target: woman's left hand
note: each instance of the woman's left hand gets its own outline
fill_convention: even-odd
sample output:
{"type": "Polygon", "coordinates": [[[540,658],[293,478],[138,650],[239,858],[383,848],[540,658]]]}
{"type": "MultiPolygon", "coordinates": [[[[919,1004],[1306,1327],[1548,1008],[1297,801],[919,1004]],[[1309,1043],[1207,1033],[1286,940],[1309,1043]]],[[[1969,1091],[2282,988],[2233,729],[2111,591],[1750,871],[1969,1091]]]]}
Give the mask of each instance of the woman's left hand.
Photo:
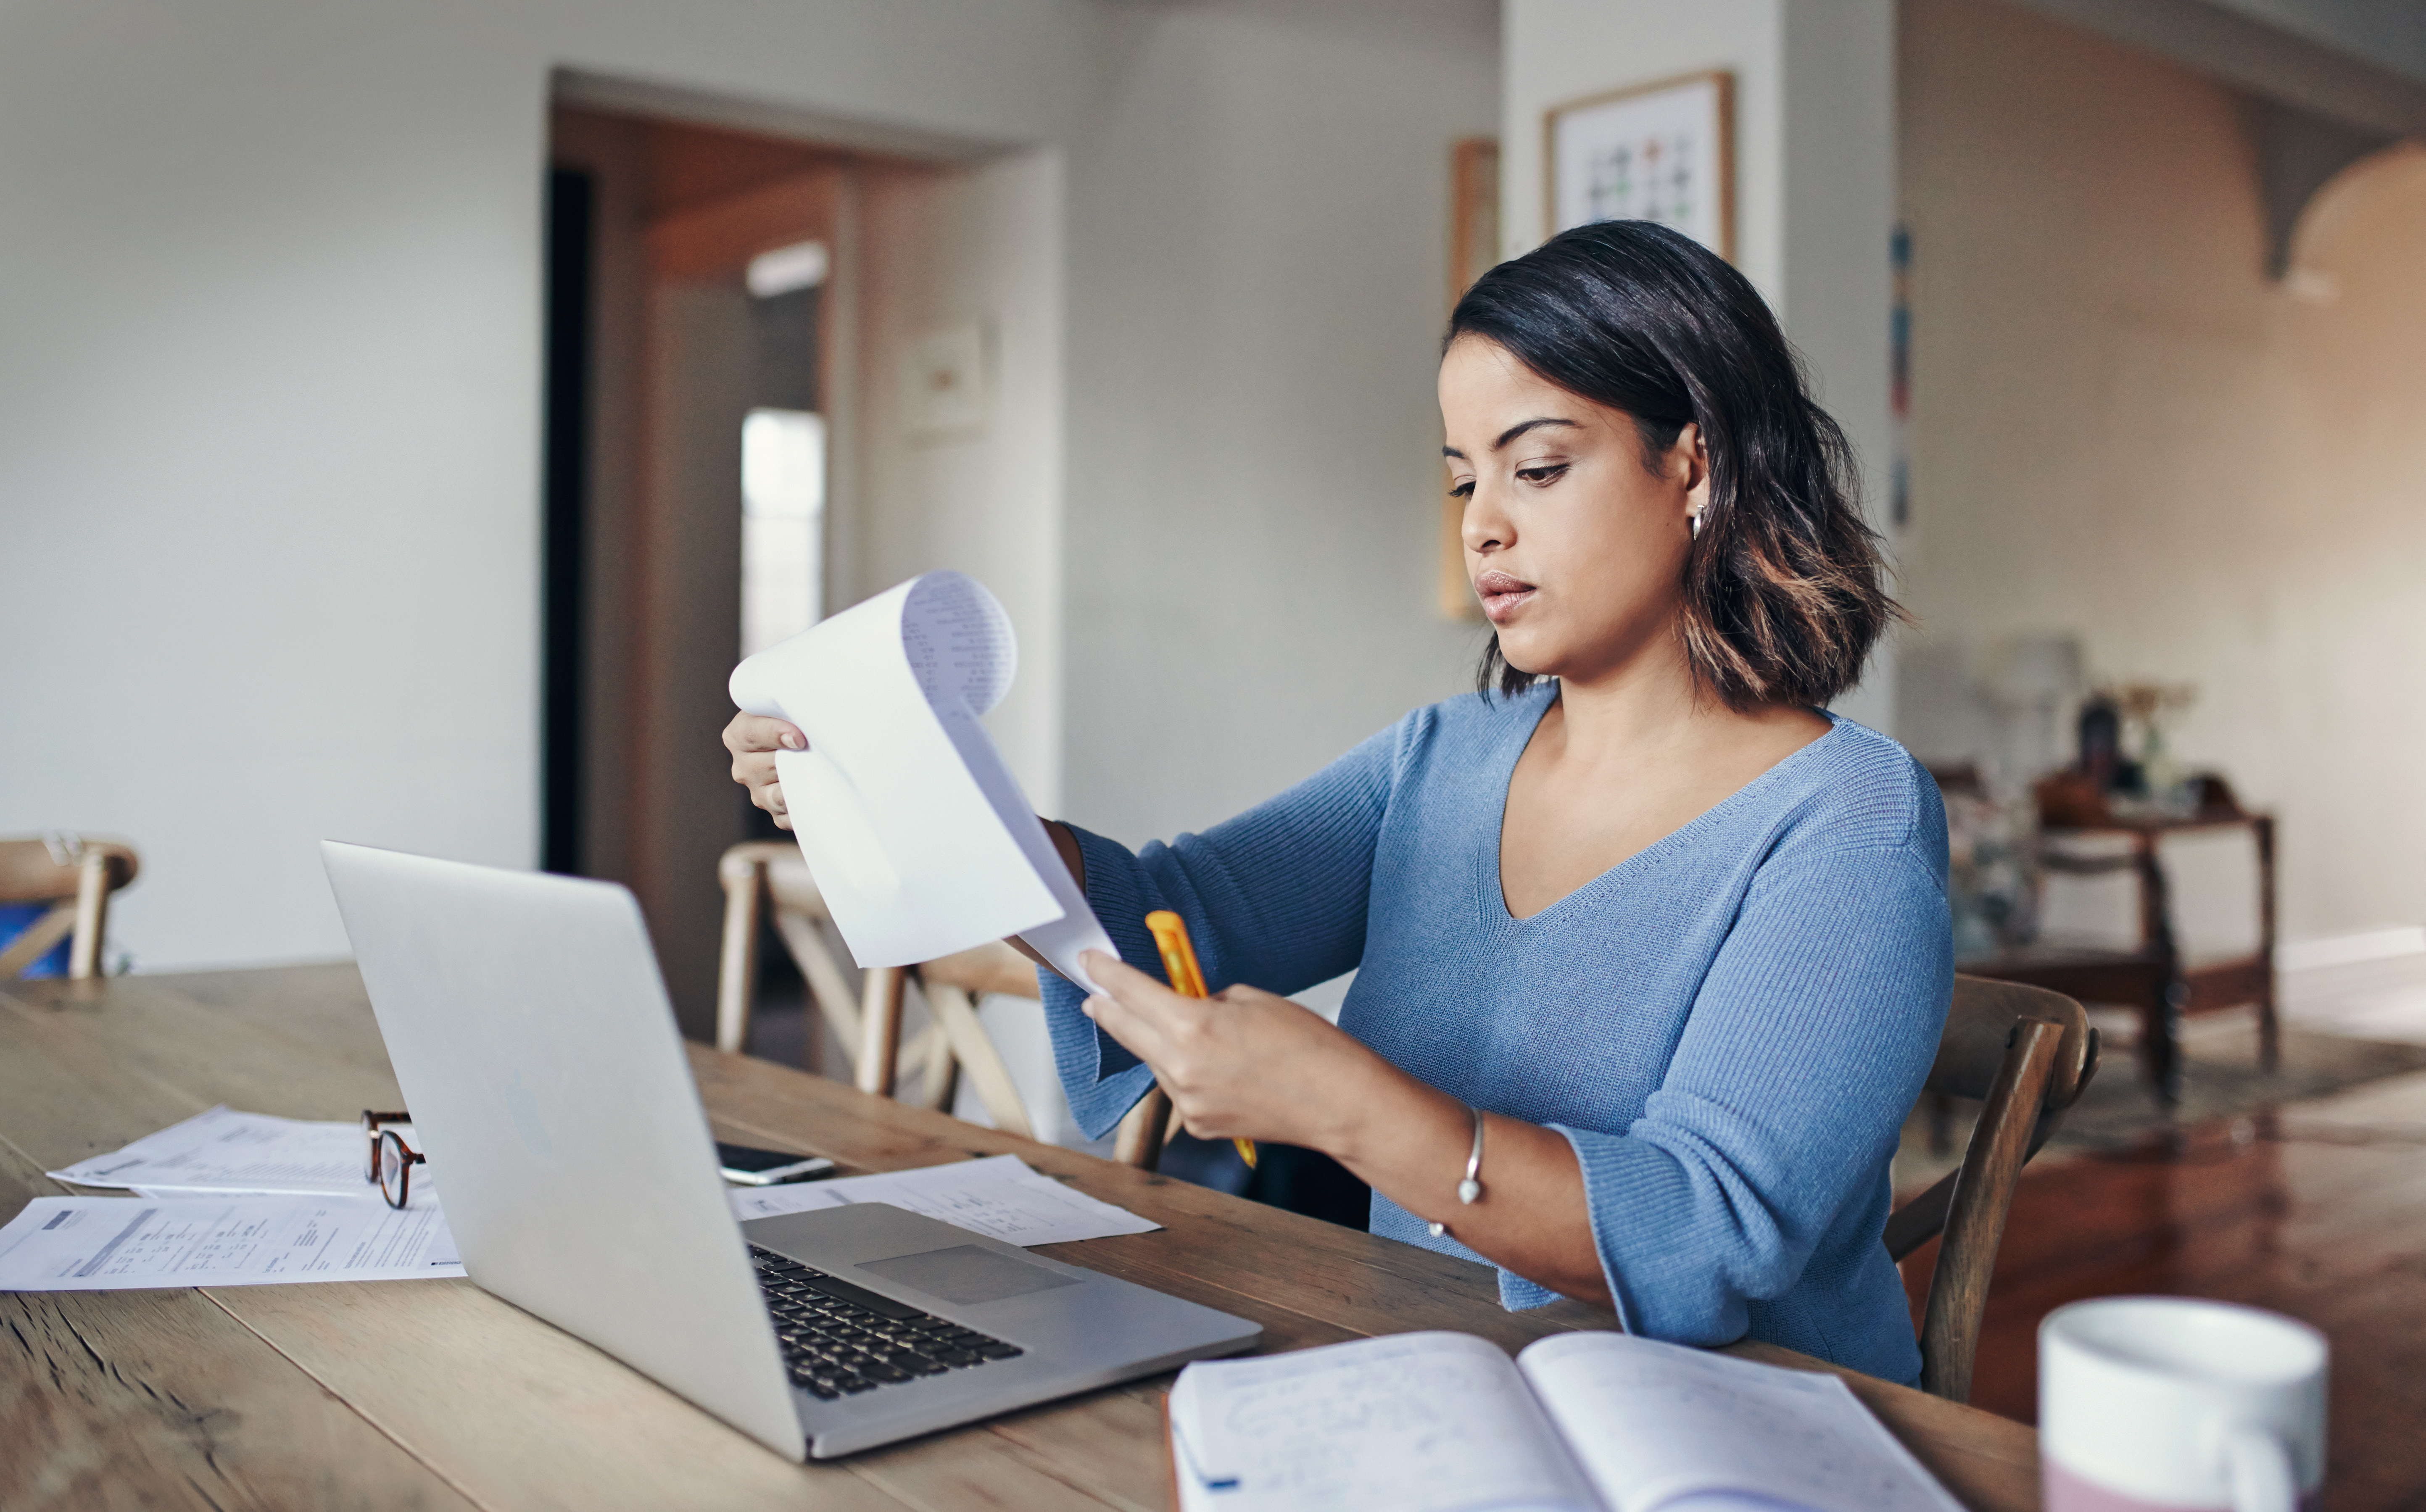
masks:
{"type": "Polygon", "coordinates": [[[1347,1086],[1382,1064],[1369,1049],[1302,1005],[1254,988],[1236,984],[1207,1000],[1184,997],[1151,976],[1101,952],[1089,952],[1081,958],[1086,969],[1109,995],[1089,997],[1084,1009],[1095,1022],[1149,1066],[1192,1135],[1257,1138],[1323,1150],[1337,1140],[1342,1115],[1366,1103],[1347,1086]]]}

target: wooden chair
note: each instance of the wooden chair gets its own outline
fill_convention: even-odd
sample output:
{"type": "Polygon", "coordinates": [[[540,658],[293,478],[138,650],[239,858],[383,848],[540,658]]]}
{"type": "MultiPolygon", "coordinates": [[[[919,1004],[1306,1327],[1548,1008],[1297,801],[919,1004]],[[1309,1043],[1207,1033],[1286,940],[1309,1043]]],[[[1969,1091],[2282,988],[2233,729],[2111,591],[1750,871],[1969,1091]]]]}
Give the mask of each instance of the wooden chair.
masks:
{"type": "Polygon", "coordinates": [[[134,881],[140,868],[137,851],[126,842],[108,837],[51,833],[37,837],[0,840],[0,904],[49,903],[54,906],[0,952],[0,982],[15,980],[65,939],[71,940],[67,975],[73,980],[102,975],[101,957],[110,896],[134,881]]]}
{"type": "MultiPolygon", "coordinates": [[[[833,1031],[849,1064],[850,1079],[863,1090],[891,1097],[904,1067],[921,1078],[920,1104],[934,1106],[950,1094],[931,1085],[949,1074],[935,1063],[934,1036],[920,1037],[905,1058],[899,1040],[900,967],[862,972],[858,988],[828,944],[823,929],[831,918],[798,846],[788,842],[747,842],[729,848],[720,860],[719,876],[726,899],[720,960],[716,1043],[722,1051],[746,1051],[754,1012],[762,924],[770,924],[805,979],[811,1006],[833,1031]]],[[[819,1037],[813,1030],[807,1040],[807,1069],[820,1071],[819,1037]]]]}
{"type": "Polygon", "coordinates": [[[2098,1040],[2078,1003],[2053,990],[1957,974],[1946,1031],[1926,1086],[1929,1094],[1980,1099],[1984,1104],[1960,1167],[1891,1214],[1883,1236],[1890,1258],[1900,1263],[1934,1236],[1944,1235],[1933,1272],[1920,1336],[1923,1390],[1956,1402],[1966,1402],[1991,1277],[2014,1192],[2024,1164],[2042,1147],[2095,1072],[2098,1040]]]}
{"type": "MultiPolygon", "coordinates": [[[[948,1109],[963,1074],[995,1128],[1032,1138],[1035,1126],[1005,1062],[978,1017],[978,1001],[991,992],[1039,999],[1035,967],[1012,947],[997,941],[909,968],[875,968],[864,972],[857,994],[827,944],[822,926],[830,918],[798,846],[788,842],[750,842],[731,847],[719,863],[726,902],[719,989],[718,1048],[736,1052],[745,1049],[754,999],[761,919],[770,921],[808,984],[813,1005],[833,1027],[852,1062],[853,1082],[861,1090],[894,1098],[905,1077],[916,1079],[913,1101],[929,1108],[948,1109]],[[914,980],[934,1021],[905,1047],[901,1040],[907,988],[914,980]]],[[[1124,1120],[1116,1148],[1119,1159],[1149,1169],[1157,1163],[1173,1113],[1158,1088],[1124,1120]]]]}

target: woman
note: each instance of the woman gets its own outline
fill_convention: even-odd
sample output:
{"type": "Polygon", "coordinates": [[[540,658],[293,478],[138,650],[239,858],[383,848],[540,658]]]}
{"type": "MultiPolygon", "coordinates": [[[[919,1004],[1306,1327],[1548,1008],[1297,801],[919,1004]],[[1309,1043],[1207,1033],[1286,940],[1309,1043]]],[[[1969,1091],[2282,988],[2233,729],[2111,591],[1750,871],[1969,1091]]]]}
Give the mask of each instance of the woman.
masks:
{"type": "MultiPolygon", "coordinates": [[[[1066,825],[1051,828],[1095,909],[1130,961],[1156,960],[1141,918],[1168,907],[1188,921],[1216,1001],[1183,1000],[1149,974],[1097,955],[1086,963],[1108,995],[1090,999],[1048,971],[1044,994],[1061,1073],[1082,1127],[1100,1134],[1157,1080],[1195,1134],[1277,1140],[1324,1150],[1372,1185],[1374,1232],[1495,1264],[1510,1308],[1573,1296],[1613,1308],[1632,1332],[1709,1345],[1751,1335],[1893,1380],[1915,1380],[1920,1364],[1902,1289],[1881,1242],[1898,1129],[1931,1064],[1951,989],[1944,817],[1931,780],[1894,742],[1820,711],[1852,684],[1895,609],[1852,494],[1847,443],[1807,394],[1788,346],[1756,292],[1720,258],[1658,225],[1616,221],[1577,230],[1483,276],[1454,311],[1438,382],[1468,571],[1496,632],[1472,696],[1416,711],[1292,790],[1212,829],[1136,852],[1066,825]],[[1357,969],[1336,1028],[1282,995],[1357,969]]],[[[726,732],[737,780],[780,815],[769,751],[791,727],[742,716],[726,732]]]]}

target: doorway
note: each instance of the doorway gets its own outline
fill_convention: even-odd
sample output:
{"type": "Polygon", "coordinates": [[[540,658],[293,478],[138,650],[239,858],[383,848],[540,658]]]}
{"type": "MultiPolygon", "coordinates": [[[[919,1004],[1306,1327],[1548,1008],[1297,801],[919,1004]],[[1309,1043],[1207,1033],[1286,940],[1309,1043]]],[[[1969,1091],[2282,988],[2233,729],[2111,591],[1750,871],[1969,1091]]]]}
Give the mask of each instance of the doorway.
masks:
{"type": "Polygon", "coordinates": [[[685,1033],[711,1035],[721,898],[716,861],[736,841],[777,833],[732,782],[718,734],[732,714],[725,682],[738,656],[915,573],[947,568],[975,574],[1007,605],[1021,641],[1017,682],[986,723],[1035,803],[1054,812],[1059,778],[1063,181],[1059,152],[936,142],[929,159],[765,134],[596,103],[592,92],[552,112],[544,851],[550,868],[624,882],[642,901],[685,1033]],[[944,391],[926,381],[941,362],[956,380],[944,391]]]}
{"type": "Polygon", "coordinates": [[[730,781],[716,734],[730,715],[724,679],[739,656],[808,627],[834,602],[833,483],[847,442],[849,320],[849,236],[864,162],[859,154],[754,134],[560,104],[552,114],[548,206],[542,855],[547,869],[623,881],[640,897],[685,1032],[704,1037],[711,1024],[720,907],[716,860],[732,843],[779,833],[730,781]]]}

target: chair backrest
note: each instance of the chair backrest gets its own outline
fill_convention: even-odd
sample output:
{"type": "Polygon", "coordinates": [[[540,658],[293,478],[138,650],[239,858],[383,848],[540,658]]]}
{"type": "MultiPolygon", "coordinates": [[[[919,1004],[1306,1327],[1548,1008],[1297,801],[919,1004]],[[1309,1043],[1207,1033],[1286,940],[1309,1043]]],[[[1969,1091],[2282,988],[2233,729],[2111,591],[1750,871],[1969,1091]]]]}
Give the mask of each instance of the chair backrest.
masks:
{"type": "MultiPolygon", "coordinates": [[[[851,1060],[854,1083],[861,1090],[892,1098],[902,1082],[915,1079],[911,1100],[934,1109],[948,1108],[963,1074],[996,1129],[1032,1138],[1036,1125],[999,1051],[983,1027],[977,1002],[988,994],[1038,998],[1035,967],[1008,944],[997,941],[911,967],[865,970],[856,1000],[845,971],[829,949],[822,927],[829,917],[799,848],[788,842],[750,842],[729,848],[719,864],[727,901],[720,974],[718,1046],[729,1052],[745,1049],[753,1010],[761,919],[771,922],[808,983],[813,1004],[833,1027],[851,1060]],[[934,1021],[906,1046],[901,1037],[907,986],[914,980],[934,1021]]],[[[1150,1168],[1157,1160],[1172,1110],[1157,1090],[1124,1121],[1117,1148],[1121,1159],[1150,1168]]]]}
{"type": "Polygon", "coordinates": [[[0,840],[0,903],[48,903],[54,906],[0,951],[0,981],[14,980],[65,938],[72,940],[67,975],[77,980],[99,975],[109,896],[132,882],[139,871],[139,860],[132,844],[112,837],[55,833],[0,840]]]}
{"type": "Polygon", "coordinates": [[[1966,1401],[1993,1267],[2022,1166],[2047,1139],[2095,1072],[2098,1039],[2078,1002],[2046,989],[1958,975],[1939,1052],[1926,1085],[1929,1093],[1980,1100],[1983,1105],[1960,1167],[1891,1215],[1884,1237],[1891,1258],[1900,1262],[1933,1237],[1944,1234],[1932,1278],[1921,1334],[1924,1390],[1958,1402],[1966,1401]]]}

